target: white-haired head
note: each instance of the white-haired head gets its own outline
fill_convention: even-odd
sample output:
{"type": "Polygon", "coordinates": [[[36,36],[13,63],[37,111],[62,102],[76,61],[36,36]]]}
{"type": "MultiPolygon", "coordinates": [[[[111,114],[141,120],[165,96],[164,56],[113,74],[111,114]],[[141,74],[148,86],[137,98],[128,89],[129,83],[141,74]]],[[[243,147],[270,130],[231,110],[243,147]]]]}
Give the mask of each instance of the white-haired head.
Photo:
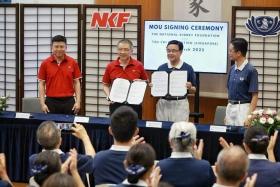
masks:
{"type": "Polygon", "coordinates": [[[171,144],[173,151],[180,152],[191,152],[192,150],[192,145],[194,144],[196,140],[196,136],[197,132],[196,128],[193,123],[183,121],[181,122],[175,122],[171,127],[169,134],[169,140],[171,144]]]}

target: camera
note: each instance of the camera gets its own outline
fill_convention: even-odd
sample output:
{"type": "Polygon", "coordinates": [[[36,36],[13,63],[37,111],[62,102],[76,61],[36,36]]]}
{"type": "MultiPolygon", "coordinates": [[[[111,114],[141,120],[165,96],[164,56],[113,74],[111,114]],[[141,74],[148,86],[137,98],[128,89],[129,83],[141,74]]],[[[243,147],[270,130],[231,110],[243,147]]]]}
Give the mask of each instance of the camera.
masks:
{"type": "Polygon", "coordinates": [[[58,129],[59,129],[63,132],[68,133],[72,133],[73,132],[71,128],[75,125],[72,123],[56,123],[58,129]]]}

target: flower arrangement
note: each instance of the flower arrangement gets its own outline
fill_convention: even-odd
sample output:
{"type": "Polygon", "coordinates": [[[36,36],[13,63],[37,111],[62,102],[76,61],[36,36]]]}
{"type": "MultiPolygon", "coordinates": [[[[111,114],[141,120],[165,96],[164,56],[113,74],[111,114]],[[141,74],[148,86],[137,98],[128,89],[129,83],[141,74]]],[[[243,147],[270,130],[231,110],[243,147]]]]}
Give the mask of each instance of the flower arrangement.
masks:
{"type": "Polygon", "coordinates": [[[8,107],[7,103],[8,97],[6,97],[2,96],[1,98],[0,96],[0,112],[3,111],[4,111],[4,109],[8,107]]]}
{"type": "Polygon", "coordinates": [[[249,122],[249,126],[253,126],[258,125],[262,126],[267,130],[268,134],[270,134],[274,132],[274,130],[280,128],[280,117],[275,110],[268,109],[264,110],[265,109],[259,109],[261,110],[256,110],[251,113],[248,117],[249,122]]]}

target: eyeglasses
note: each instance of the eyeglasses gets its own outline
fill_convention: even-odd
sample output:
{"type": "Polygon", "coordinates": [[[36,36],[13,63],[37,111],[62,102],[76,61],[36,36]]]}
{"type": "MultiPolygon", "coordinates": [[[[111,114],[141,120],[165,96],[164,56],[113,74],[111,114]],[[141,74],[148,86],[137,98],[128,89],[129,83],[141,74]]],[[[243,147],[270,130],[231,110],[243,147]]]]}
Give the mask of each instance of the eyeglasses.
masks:
{"type": "Polygon", "coordinates": [[[180,51],[176,49],[175,49],[166,49],[166,52],[169,53],[175,53],[180,51]]]}

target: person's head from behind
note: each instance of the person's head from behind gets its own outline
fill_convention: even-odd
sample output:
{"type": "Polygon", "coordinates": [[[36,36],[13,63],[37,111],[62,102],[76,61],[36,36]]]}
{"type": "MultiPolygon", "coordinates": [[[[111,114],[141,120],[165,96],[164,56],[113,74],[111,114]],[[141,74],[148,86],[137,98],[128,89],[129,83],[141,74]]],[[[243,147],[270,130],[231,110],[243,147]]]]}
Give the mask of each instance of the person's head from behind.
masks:
{"type": "Polygon", "coordinates": [[[230,60],[236,61],[237,60],[241,58],[247,57],[246,56],[248,48],[248,43],[245,39],[241,38],[234,38],[231,42],[229,48],[229,54],[230,60]]]}
{"type": "Polygon", "coordinates": [[[171,64],[175,64],[179,63],[181,55],[182,55],[183,49],[183,43],[180,41],[176,40],[172,40],[170,41],[169,41],[166,47],[167,57],[171,64]]]}
{"type": "Polygon", "coordinates": [[[51,151],[47,150],[40,153],[39,153],[34,161],[33,166],[31,169],[34,174],[34,180],[40,185],[42,185],[45,180],[52,174],[61,171],[61,162],[59,154],[53,151],[51,151]]]}
{"type": "Polygon", "coordinates": [[[60,59],[64,58],[65,53],[67,48],[67,42],[66,37],[65,37],[61,35],[57,35],[53,37],[51,41],[52,47],[52,52],[55,57],[60,59]]]}
{"type": "Polygon", "coordinates": [[[124,39],[120,40],[117,44],[117,49],[119,57],[121,61],[128,61],[133,52],[133,43],[128,39],[124,39]]]}
{"type": "Polygon", "coordinates": [[[56,173],[55,173],[48,177],[43,184],[43,187],[56,187],[54,186],[61,187],[76,187],[77,185],[73,178],[73,177],[68,174],[58,172],[56,173]]]}
{"type": "Polygon", "coordinates": [[[127,143],[131,141],[133,137],[134,136],[138,134],[138,130],[137,125],[138,116],[136,112],[130,107],[126,106],[122,106],[115,110],[111,116],[111,123],[109,127],[109,131],[112,136],[113,136],[115,141],[125,143],[127,143]]]}
{"type": "Polygon", "coordinates": [[[233,147],[226,148],[220,151],[219,155],[218,153],[217,161],[215,165],[216,167],[217,181],[224,184],[230,184],[233,186],[237,186],[246,177],[249,161],[247,155],[243,149],[241,147],[237,146],[231,146],[233,147]]]}
{"type": "Polygon", "coordinates": [[[191,152],[193,151],[193,147],[196,141],[196,136],[197,132],[196,128],[193,123],[183,121],[181,122],[175,122],[171,127],[169,134],[169,141],[173,152],[191,152]]]}
{"type": "Polygon", "coordinates": [[[43,121],[38,128],[36,133],[37,139],[37,141],[44,149],[49,150],[56,149],[60,147],[61,141],[61,133],[60,129],[56,126],[55,122],[51,121],[43,121]]]}
{"type": "Polygon", "coordinates": [[[156,156],[154,149],[148,144],[146,143],[142,143],[144,144],[137,144],[131,147],[126,156],[124,163],[128,176],[127,178],[128,182],[133,184],[137,183],[139,179],[145,180],[145,179],[149,178],[150,175],[154,167],[154,163],[156,156]]]}
{"type": "Polygon", "coordinates": [[[260,126],[253,126],[249,128],[248,128],[245,133],[244,136],[244,144],[245,150],[249,153],[260,154],[264,154],[266,153],[269,142],[269,137],[264,127],[260,126]]]}

